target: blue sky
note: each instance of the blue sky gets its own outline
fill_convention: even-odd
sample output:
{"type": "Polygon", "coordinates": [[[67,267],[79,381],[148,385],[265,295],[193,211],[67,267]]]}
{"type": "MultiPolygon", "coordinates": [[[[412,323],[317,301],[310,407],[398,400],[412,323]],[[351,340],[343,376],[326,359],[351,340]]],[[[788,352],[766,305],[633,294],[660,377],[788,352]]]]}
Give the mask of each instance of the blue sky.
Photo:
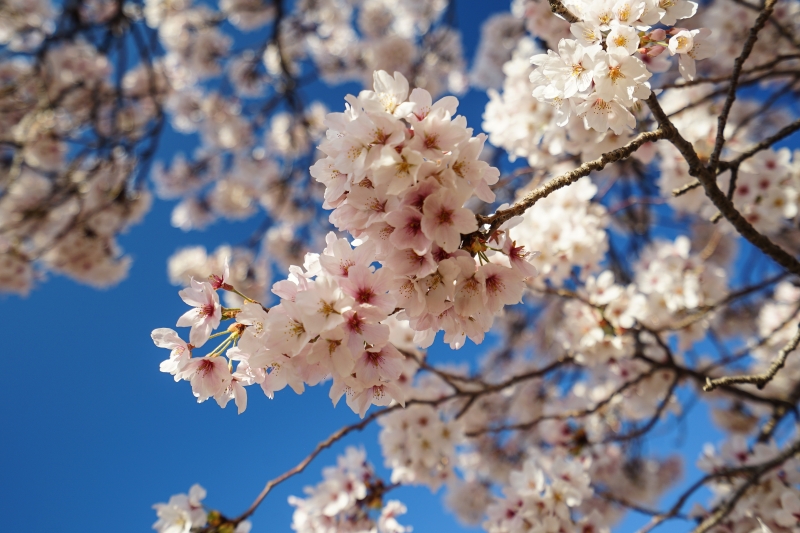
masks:
{"type": "MultiPolygon", "coordinates": [[[[151,344],[150,331],[158,327],[171,327],[186,308],[166,276],[166,260],[178,247],[197,244],[213,249],[220,244],[242,242],[258,224],[258,218],[240,224],[219,223],[205,231],[186,234],[169,226],[171,203],[157,202],[145,221],[120,239],[123,247],[135,260],[128,279],[112,289],[98,291],[56,276],[44,282],[28,298],[0,297],[6,385],[0,389],[0,419],[4,426],[0,467],[5,488],[0,504],[4,531],[130,533],[149,530],[156,517],[150,506],[199,482],[209,491],[208,505],[234,516],[247,507],[266,481],[298,463],[318,441],[343,425],[359,420],[344,404],[333,410],[327,395],[327,386],[308,389],[301,397],[286,389],[272,401],[254,392],[246,412],[238,417],[232,403],[223,411],[213,401],[197,405],[187,382],[176,384],[157,367],[167,353],[151,344]]],[[[318,483],[322,466],[330,465],[347,444],[364,445],[372,462],[385,474],[377,444],[377,427],[372,427],[323,453],[304,474],[275,489],[254,517],[255,531],[290,531],[292,509],[285,500],[289,494],[301,495],[303,486],[318,483]]],[[[394,493],[410,507],[403,521],[421,533],[459,530],[454,520],[426,488],[403,488],[394,493]]],[[[688,419],[680,452],[687,457],[687,480],[697,473],[693,465],[703,442],[720,439],[701,408],[688,419]]],[[[491,12],[507,9],[507,2],[459,2],[458,21],[463,31],[467,58],[474,54],[480,22],[491,12]]],[[[460,111],[479,132],[485,95],[473,92],[463,99],[460,111]]],[[[432,356],[437,360],[460,360],[476,356],[482,351],[471,346],[457,353],[441,347],[432,356]]],[[[192,150],[192,142],[170,134],[161,149],[162,155],[192,150]]],[[[673,432],[649,449],[663,454],[677,447],[673,432]]],[[[643,519],[633,517],[616,530],[632,531],[643,519]]],[[[342,94],[326,100],[343,106],[342,94]]]]}

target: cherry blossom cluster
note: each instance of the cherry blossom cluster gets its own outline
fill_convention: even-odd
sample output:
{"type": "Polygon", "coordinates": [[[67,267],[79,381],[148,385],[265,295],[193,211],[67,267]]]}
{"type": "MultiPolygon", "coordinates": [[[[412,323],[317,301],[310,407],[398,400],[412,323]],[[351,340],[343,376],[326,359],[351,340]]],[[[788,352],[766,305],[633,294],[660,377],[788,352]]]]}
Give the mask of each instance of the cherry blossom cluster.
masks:
{"type": "MultiPolygon", "coordinates": [[[[152,184],[157,198],[177,201],[171,223],[182,230],[201,229],[219,219],[240,220],[260,214],[289,226],[292,232],[309,231],[321,200],[307,173],[327,110],[320,102],[304,102],[303,85],[316,76],[326,83],[369,81],[378,67],[402,71],[432,92],[463,91],[467,86],[460,37],[443,18],[448,2],[407,2],[399,7],[385,0],[300,2],[290,7],[273,0],[221,0],[218,6],[192,0],[127,2],[87,0],[58,7],[49,1],[12,2],[0,4],[0,71],[4,91],[0,95],[0,196],[0,291],[24,294],[48,271],[62,273],[83,283],[104,287],[124,279],[131,260],[117,246],[116,236],[141,218],[151,205],[148,178],[160,137],[165,130],[200,138],[192,154],[176,154],[152,165],[152,184]]],[[[266,262],[272,250],[262,250],[256,260],[266,262]]],[[[314,235],[321,239],[327,227],[314,235]]],[[[282,248],[298,247],[296,241],[282,248]]]]}
{"type": "MultiPolygon", "coordinates": [[[[530,77],[535,71],[529,60],[531,56],[541,55],[542,51],[531,36],[523,36],[516,43],[509,60],[498,67],[505,74],[501,93],[493,87],[488,90],[489,102],[483,117],[483,128],[489,136],[489,142],[507,152],[511,161],[519,157],[526,159],[531,168],[539,172],[552,168],[559,162],[567,159],[574,154],[586,159],[594,159],[602,153],[619,147],[632,138],[629,129],[619,135],[614,131],[587,129],[581,120],[569,120],[564,125],[556,109],[550,102],[542,100],[532,93],[530,77]]],[[[652,158],[652,150],[641,149],[632,156],[648,164],[652,158]]],[[[530,1],[529,6],[535,6],[548,3],[530,1]]],[[[550,20],[544,19],[550,27],[558,27],[550,20]]],[[[533,33],[536,37],[542,38],[542,33],[533,33]]]]}
{"type": "MultiPolygon", "coordinates": [[[[703,61],[700,65],[710,73],[717,75],[728,75],[736,58],[741,54],[743,42],[747,39],[749,31],[758,16],[757,12],[738,2],[722,1],[717,0],[704,5],[692,19],[696,26],[712,28],[713,61],[703,61]]],[[[772,24],[767,24],[761,31],[746,64],[751,66],[764,64],[774,60],[776,56],[786,55],[791,56],[797,48],[781,34],[781,29],[772,24]]],[[[796,0],[776,2],[772,17],[787,31],[797,33],[800,13],[800,4],[796,0]]],[[[797,59],[790,59],[789,65],[797,65],[797,59]]]]}
{"type": "Polygon", "coordinates": [[[510,228],[510,237],[527,249],[540,251],[530,260],[541,275],[536,281],[547,281],[555,285],[560,285],[571,276],[574,268],[578,267],[583,277],[597,271],[607,252],[608,247],[606,230],[609,222],[606,208],[602,205],[592,201],[599,189],[587,176],[579,180],[568,189],[563,189],[555,192],[537,204],[536,211],[530,210],[524,214],[518,224],[510,228]]]}
{"type": "MultiPolygon", "coordinates": [[[[759,311],[756,323],[758,337],[767,341],[758,346],[754,346],[752,351],[753,359],[751,363],[751,370],[755,372],[764,372],[772,362],[777,351],[788,343],[800,326],[800,318],[797,311],[800,300],[800,288],[790,282],[782,282],[776,285],[771,299],[764,304],[759,311]]],[[[790,398],[794,386],[792,378],[800,371],[800,361],[796,357],[786,360],[786,373],[779,373],[764,389],[782,397],[790,398]]]]}
{"type": "Polygon", "coordinates": [[[268,397],[288,386],[300,394],[306,385],[315,385],[327,377],[332,377],[331,399],[336,403],[346,392],[348,405],[363,417],[370,404],[385,405],[392,401],[404,402],[404,393],[397,383],[403,373],[405,357],[390,341],[392,331],[408,326],[389,317],[395,310],[395,299],[390,293],[389,270],[366,267],[363,260],[375,251],[368,243],[353,249],[346,239],[338,239],[331,233],[323,254],[308,254],[304,268],[291,266],[289,278],[274,284],[272,291],[282,299],[268,310],[230,285],[230,263],[226,265],[224,275],[212,275],[211,281],[200,282],[192,278],[191,285],[179,294],[193,308],[182,316],[177,325],[191,327],[188,345],[171,329],[164,328],[153,331],[153,340],[157,345],[171,350],[170,358],[161,365],[161,370],[191,383],[193,392],[200,402],[212,397],[223,407],[234,398],[240,413],[247,407],[245,386],[259,384],[268,397]],[[193,357],[191,351],[204,345],[224,318],[234,318],[237,323],[213,336],[228,335],[222,344],[203,357],[193,357]],[[233,292],[245,301],[240,309],[222,308],[217,289],[233,292]],[[233,361],[238,363],[234,372],[233,361]]]}
{"type": "Polygon", "coordinates": [[[577,520],[574,514],[584,501],[593,495],[587,462],[563,456],[534,456],[526,460],[521,470],[512,472],[509,477],[509,483],[503,492],[503,498],[496,501],[487,509],[487,520],[483,525],[484,529],[490,533],[514,533],[534,530],[557,531],[609,532],[608,527],[603,527],[594,512],[577,520]]]}
{"type": "Polygon", "coordinates": [[[525,158],[532,167],[543,168],[554,162],[553,151],[557,154],[562,150],[562,145],[567,139],[563,128],[553,127],[555,118],[554,107],[538,100],[532,94],[529,78],[532,70],[529,58],[540,50],[533,39],[526,37],[519,40],[508,61],[499,65],[503,74],[502,95],[494,87],[488,90],[489,101],[485,110],[482,127],[488,134],[490,143],[507,151],[512,162],[518,157],[525,158]]]}
{"type": "Polygon", "coordinates": [[[406,485],[424,484],[435,490],[443,483],[451,481],[454,476],[453,470],[456,458],[456,446],[463,439],[458,423],[450,420],[443,420],[435,408],[425,405],[413,405],[384,417],[380,421],[382,428],[379,439],[387,467],[392,468],[391,482],[406,485]]]}
{"type": "MultiPolygon", "coordinates": [[[[113,142],[125,137],[134,143],[142,131],[136,121],[148,113],[148,103],[144,98],[128,109],[115,112],[113,108],[114,91],[111,65],[106,57],[88,42],[79,41],[50,47],[42,52],[41,65],[22,53],[0,61],[0,79],[6,89],[0,95],[0,160],[0,291],[26,294],[43,270],[62,273],[80,282],[103,288],[126,277],[130,259],[123,256],[115,236],[139,221],[150,208],[151,194],[140,187],[129,187],[129,179],[136,161],[133,152],[118,146],[102,157],[85,152],[71,160],[71,153],[84,134],[91,131],[113,142]],[[35,270],[33,261],[38,261],[41,268],[35,270]]],[[[6,2],[0,9],[0,20],[13,21],[15,16],[27,14],[28,23],[47,25],[49,7],[44,3],[29,3],[8,19],[1,11],[14,6],[6,2]]]]}
{"type": "MultiPolygon", "coordinates": [[[[374,413],[385,464],[391,471],[390,486],[379,479],[361,451],[351,447],[302,498],[292,498],[295,531],[407,532],[396,520],[406,507],[383,497],[399,483],[446,490],[446,502],[462,521],[493,531],[610,531],[628,508],[663,508],[660,498],[681,476],[678,457],[655,458],[639,445],[656,425],[684,414],[685,397],[709,398],[713,422],[730,436],[718,452],[709,447],[701,460],[715,497],[690,515],[706,521],[746,488],[713,531],[785,533],[800,528],[797,461],[793,456],[747,485],[750,470],[792,446],[791,410],[797,402],[799,362],[792,355],[764,388],[726,384],[707,397],[700,392],[707,379],[766,371],[797,331],[800,291],[793,277],[768,279],[776,265],[739,260],[737,235],[696,179],[702,167],[753,229],[796,257],[800,157],[778,143],[757,147],[766,136],[792,124],[797,83],[800,1],[779,1],[742,66],[739,83],[771,95],[741,98],[721,117],[731,70],[766,3],[710,1],[703,10],[688,0],[565,0],[561,7],[578,19],[572,23],[550,15],[560,2],[513,0],[510,12],[487,19],[468,77],[458,34],[450,25],[456,5],[448,1],[328,0],[222,0],[218,3],[177,0],[50,2],[13,0],[0,4],[0,198],[0,290],[24,293],[48,270],[102,287],[123,278],[129,265],[115,238],[148,210],[151,195],[176,202],[171,223],[182,230],[202,229],[220,218],[239,221],[261,214],[265,221],[246,245],[183,248],[169,260],[168,276],[190,308],[176,323],[188,336],[163,327],[152,332],[154,343],[170,351],[160,370],[189,383],[195,397],[246,410],[248,386],[258,385],[269,399],[288,386],[298,393],[327,379],[334,405],[342,398],[362,419],[372,404],[390,407],[374,413]],[[692,161],[671,130],[600,170],[519,208],[527,194],[630,142],[636,133],[660,127],[646,106],[657,100],[698,158],[692,161]],[[434,366],[417,348],[432,346],[438,331],[452,348],[483,341],[495,329],[478,365],[434,366]],[[306,98],[306,88],[319,81],[372,83],[337,114],[306,98]],[[474,135],[453,96],[471,85],[488,91],[482,134],[474,135]],[[152,161],[161,131],[197,136],[197,149],[164,161],[152,161]],[[507,201],[516,216],[496,226],[498,204],[507,201]],[[139,54],[133,62],[121,59],[119,43],[139,54]],[[324,208],[339,236],[319,222],[324,208]],[[497,167],[512,162],[501,181],[497,167]]],[[[197,486],[156,506],[158,533],[223,530],[221,515],[202,506],[206,492],[197,486]]],[[[234,533],[250,531],[244,520],[234,533]]]]}
{"type": "MultiPolygon", "coordinates": [[[[188,494],[178,494],[171,496],[167,503],[158,503],[153,506],[158,517],[152,528],[159,533],[190,533],[208,525],[216,525],[215,522],[219,520],[219,514],[215,511],[207,511],[202,502],[206,496],[206,490],[196,483],[190,489],[188,494]]],[[[231,533],[249,533],[251,529],[251,522],[244,520],[237,524],[235,528],[231,528],[231,533]]]]}
{"type": "Polygon", "coordinates": [[[58,12],[49,0],[38,0],[29,2],[24,0],[12,0],[4,3],[0,20],[0,45],[5,45],[14,50],[28,50],[39,45],[46,36],[55,30],[55,17],[58,12]]]}
{"type": "MultiPolygon", "coordinates": [[[[756,531],[760,532],[785,533],[796,531],[800,524],[800,461],[795,457],[791,457],[778,468],[766,472],[758,481],[757,485],[745,494],[743,505],[730,512],[714,531],[730,531],[735,533],[756,531]]],[[[728,469],[752,466],[767,462],[779,455],[779,450],[775,443],[757,443],[750,445],[742,436],[735,436],[716,448],[710,444],[705,447],[702,455],[698,461],[698,467],[709,474],[718,473],[728,469]]],[[[717,503],[737,490],[745,480],[735,477],[719,477],[710,487],[714,495],[707,508],[699,505],[692,510],[692,516],[699,519],[706,518],[717,503]]]]}
{"type": "Polygon", "coordinates": [[[364,450],[349,446],[343,455],[338,456],[336,466],[323,468],[323,481],[313,487],[305,487],[305,498],[290,496],[289,503],[296,508],[293,517],[292,529],[299,533],[409,533],[411,528],[400,524],[397,520],[398,516],[405,514],[406,508],[399,500],[382,501],[384,493],[389,489],[375,473],[373,467],[367,462],[364,450]]]}
{"type": "Polygon", "coordinates": [[[411,92],[403,75],[376,72],[374,91],[362,91],[358,97],[348,97],[348,111],[329,115],[327,139],[319,148],[328,156],[314,164],[311,174],[326,186],[325,205],[334,209],[329,220],[358,239],[366,240],[370,251],[359,257],[363,265],[379,260],[400,314],[417,333],[417,344],[427,348],[439,330],[445,330],[445,342],[460,348],[467,336],[478,344],[503,306],[520,302],[525,279],[533,276],[536,270],[525,260],[530,253],[507,238],[489,245],[461,240],[479,229],[473,212],[464,205],[474,197],[489,203],[496,197],[488,186],[497,182],[499,171],[479,159],[486,138],[482,134],[474,137],[463,116],[455,116],[457,100],[449,96],[434,103],[429,92],[418,88],[411,92]],[[491,261],[485,252],[496,252],[491,261]]]}
{"type": "Polygon", "coordinates": [[[554,104],[558,126],[566,126],[572,116],[582,120],[585,128],[603,133],[610,129],[617,135],[635,127],[636,119],[630,110],[639,100],[646,99],[651,93],[649,80],[652,76],[651,68],[657,72],[661,70],[658,65],[649,67],[643,58],[653,58],[668,50],[671,55],[679,55],[680,71],[684,78],[691,80],[695,74],[695,61],[709,57],[714,52],[708,40],[710,33],[708,29],[690,30],[673,27],[678,21],[695,15],[697,4],[686,0],[659,2],[655,0],[622,1],[608,0],[591,2],[580,0],[564,3],[581,21],[572,24],[570,30],[577,39],[561,39],[558,44],[558,52],[550,50],[545,54],[533,55],[531,62],[538,66],[531,75],[535,97],[541,101],[554,104]],[[646,32],[655,24],[667,26],[667,30],[660,28],[646,32]]]}
{"type": "Polygon", "coordinates": [[[724,299],[727,292],[727,277],[724,270],[713,262],[703,260],[698,251],[692,252],[690,240],[684,235],[673,241],[657,241],[643,250],[639,260],[634,266],[635,281],[627,286],[616,284],[612,271],[605,271],[596,277],[591,275],[577,297],[566,301],[563,307],[564,319],[573,326],[561,330],[555,335],[564,349],[576,355],[580,361],[593,365],[630,357],[634,351],[635,338],[625,333],[639,324],[651,330],[675,330],[682,347],[688,348],[696,341],[702,338],[714,319],[714,314],[706,311],[724,299]]]}
{"type": "MultiPolygon", "coordinates": [[[[736,207],[749,222],[760,231],[770,235],[778,235],[797,214],[797,200],[800,189],[800,159],[787,148],[767,148],[746,159],[737,167],[732,199],[736,207]]],[[[660,156],[658,163],[660,172],[659,181],[662,196],[666,197],[674,208],[682,212],[701,212],[704,216],[712,217],[716,210],[700,190],[688,190],[675,197],[673,191],[680,190],[692,183],[693,178],[689,173],[689,167],[671,144],[660,143],[656,146],[660,156]]],[[[702,157],[709,157],[713,150],[717,129],[717,121],[712,109],[704,107],[692,113],[679,115],[673,120],[702,157]]],[[[662,96],[665,110],[674,112],[709,94],[707,89],[692,88],[669,91],[662,96]]],[[[749,148],[758,131],[751,125],[740,128],[727,128],[729,154],[732,159],[738,157],[749,148]]],[[[737,109],[737,116],[747,117],[753,114],[761,115],[758,102],[746,101],[737,109]]],[[[786,121],[786,117],[775,114],[764,114],[761,122],[781,127],[786,121]]],[[[719,180],[724,189],[730,187],[733,171],[728,169],[720,173],[719,180]]]]}
{"type": "Polygon", "coordinates": [[[238,220],[253,216],[261,208],[272,218],[292,225],[292,231],[305,226],[316,215],[317,191],[295,167],[307,168],[313,160],[314,145],[319,139],[326,110],[320,102],[303,103],[299,78],[312,73],[331,85],[351,80],[368,83],[377,67],[402,71],[436,94],[448,89],[460,93],[466,86],[460,39],[448,25],[440,21],[447,2],[409,2],[400,7],[383,0],[356,2],[329,0],[297,3],[290,12],[278,2],[256,1],[221,2],[219,12],[191,2],[146,2],[142,15],[149,26],[157,30],[167,52],[160,65],[166,80],[164,100],[173,128],[183,133],[200,132],[202,145],[190,159],[178,154],[168,168],[160,164],[153,175],[160,198],[183,198],[173,212],[173,225],[186,230],[201,229],[219,218],[238,220]],[[242,51],[234,52],[239,34],[227,32],[220,22],[227,20],[241,33],[257,32],[270,25],[272,34],[261,47],[244,46],[242,51]],[[222,77],[233,85],[233,95],[212,89],[206,81],[222,77]],[[234,152],[233,162],[226,161],[228,152],[234,152]],[[263,109],[277,110],[266,115],[263,109]]]}

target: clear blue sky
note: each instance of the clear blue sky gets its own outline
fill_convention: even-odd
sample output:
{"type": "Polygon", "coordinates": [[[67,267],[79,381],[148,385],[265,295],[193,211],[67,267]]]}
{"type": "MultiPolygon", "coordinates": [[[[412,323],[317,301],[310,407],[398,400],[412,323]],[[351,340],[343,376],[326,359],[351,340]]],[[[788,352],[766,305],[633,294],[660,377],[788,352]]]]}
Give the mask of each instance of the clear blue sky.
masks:
{"type": "MultiPolygon", "coordinates": [[[[129,278],[113,289],[98,291],[56,276],[42,283],[28,298],[0,297],[6,384],[0,390],[3,452],[0,456],[3,486],[1,531],[40,533],[130,533],[148,531],[156,517],[150,506],[199,482],[210,492],[206,504],[234,516],[247,507],[266,481],[293,466],[330,432],[358,419],[344,404],[333,410],[325,386],[309,389],[300,397],[285,388],[272,402],[253,390],[246,413],[238,417],[232,403],[223,411],[212,401],[197,405],[187,382],[177,384],[157,369],[167,352],[153,346],[149,334],[156,327],[172,327],[185,308],[166,276],[166,260],[178,247],[200,243],[213,250],[218,244],[241,242],[257,224],[258,219],[239,224],[218,224],[204,232],[185,234],[169,226],[170,204],[158,201],[143,223],[121,238],[122,247],[135,258],[129,278]]],[[[347,444],[363,444],[372,462],[385,474],[377,444],[376,427],[354,435],[321,456],[304,475],[292,479],[271,494],[253,519],[256,532],[290,531],[292,509],[285,500],[289,494],[301,495],[302,486],[318,483],[322,466],[330,465],[347,444]]],[[[453,518],[440,508],[440,494],[432,498],[427,488],[397,490],[396,495],[410,508],[402,523],[411,524],[417,533],[460,531],[453,518]]],[[[507,2],[459,1],[458,20],[463,31],[467,57],[473,56],[481,21],[491,12],[507,9],[507,2]]],[[[703,412],[691,416],[681,452],[688,454],[687,471],[690,475],[702,441],[718,441],[703,412]]],[[[478,132],[485,94],[469,94],[459,109],[478,132]]],[[[458,360],[481,353],[472,347],[455,353],[440,347],[434,358],[458,360]]],[[[161,154],[191,149],[192,144],[176,136],[168,136],[161,154]]],[[[673,437],[659,441],[659,450],[666,451],[676,446],[673,437]]],[[[325,100],[342,106],[344,92],[325,100]]],[[[629,531],[641,520],[632,520],[617,530],[629,531]]]]}

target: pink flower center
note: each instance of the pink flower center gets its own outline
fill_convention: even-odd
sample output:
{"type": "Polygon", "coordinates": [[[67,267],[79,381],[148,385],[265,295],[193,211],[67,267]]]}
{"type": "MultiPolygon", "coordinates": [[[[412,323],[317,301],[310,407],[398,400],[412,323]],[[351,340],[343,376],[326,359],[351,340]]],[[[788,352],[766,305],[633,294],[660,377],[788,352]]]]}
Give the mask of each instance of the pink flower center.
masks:
{"type": "Polygon", "coordinates": [[[495,274],[494,274],[487,277],[485,282],[486,286],[487,292],[492,293],[498,293],[502,291],[505,287],[501,277],[495,274]]]}
{"type": "Polygon", "coordinates": [[[210,372],[212,372],[214,368],[214,365],[212,361],[208,359],[204,359],[200,362],[197,373],[204,377],[210,372]]]}
{"type": "Polygon", "coordinates": [[[367,352],[367,359],[370,364],[375,367],[378,367],[382,361],[382,357],[380,352],[367,352]]]}
{"type": "Polygon", "coordinates": [[[410,236],[414,236],[418,235],[421,231],[421,219],[416,217],[409,220],[405,227],[406,231],[410,236]]]}
{"type": "Polygon", "coordinates": [[[369,304],[375,296],[374,291],[369,287],[363,287],[358,290],[356,297],[356,302],[363,304],[369,304]]]}
{"type": "Polygon", "coordinates": [[[364,320],[360,317],[355,312],[347,321],[347,327],[352,331],[358,334],[362,334],[362,327],[364,320]]]}
{"type": "Polygon", "coordinates": [[[423,144],[426,149],[430,149],[437,148],[438,140],[438,134],[426,134],[424,140],[423,144]]]}
{"type": "Polygon", "coordinates": [[[454,211],[448,209],[442,208],[438,214],[437,219],[440,225],[449,225],[447,226],[454,224],[452,219],[454,211]]]}

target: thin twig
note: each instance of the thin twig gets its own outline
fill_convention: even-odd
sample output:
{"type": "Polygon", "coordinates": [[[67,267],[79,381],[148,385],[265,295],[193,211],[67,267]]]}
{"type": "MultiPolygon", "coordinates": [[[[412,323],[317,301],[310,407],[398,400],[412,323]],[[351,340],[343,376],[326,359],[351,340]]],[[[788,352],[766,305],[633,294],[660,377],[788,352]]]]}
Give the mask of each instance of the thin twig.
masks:
{"type": "Polygon", "coordinates": [[[716,170],[719,159],[725,140],[724,135],[724,131],[731,109],[736,98],[736,94],[743,65],[750,55],[760,32],[773,12],[777,0],[766,0],[760,13],[750,31],[741,53],[735,61],[727,96],[721,112],[718,118],[717,133],[714,149],[710,157],[708,168],[712,174],[716,174],[716,170]]]}
{"type": "Polygon", "coordinates": [[[785,365],[788,355],[795,350],[800,342],[800,325],[797,331],[790,341],[780,350],[777,356],[768,369],[768,370],[760,374],[731,376],[714,379],[708,378],[703,390],[707,392],[712,391],[721,385],[744,384],[755,384],[759,390],[763,389],[777,374],[785,365]]]}
{"type": "Polygon", "coordinates": [[[656,130],[642,133],[624,146],[603,154],[597,159],[584,163],[575,169],[552,179],[529,193],[520,200],[510,207],[499,211],[490,216],[486,217],[480,215],[476,216],[479,224],[490,224],[490,228],[485,234],[491,236],[505,221],[522,214],[540,200],[546,197],[557,190],[576,182],[577,180],[595,170],[601,170],[608,164],[627,158],[643,145],[664,138],[664,133],[660,128],[656,130]]]}
{"type": "Polygon", "coordinates": [[[684,157],[689,165],[689,173],[698,179],[705,190],[706,195],[723,215],[734,227],[738,233],[787,270],[800,276],[800,261],[754,228],[727,198],[725,194],[720,190],[716,182],[716,171],[712,171],[704,166],[691,143],[684,139],[662,109],[655,95],[651,94],[647,102],[665,136],[678,150],[684,157]]]}

